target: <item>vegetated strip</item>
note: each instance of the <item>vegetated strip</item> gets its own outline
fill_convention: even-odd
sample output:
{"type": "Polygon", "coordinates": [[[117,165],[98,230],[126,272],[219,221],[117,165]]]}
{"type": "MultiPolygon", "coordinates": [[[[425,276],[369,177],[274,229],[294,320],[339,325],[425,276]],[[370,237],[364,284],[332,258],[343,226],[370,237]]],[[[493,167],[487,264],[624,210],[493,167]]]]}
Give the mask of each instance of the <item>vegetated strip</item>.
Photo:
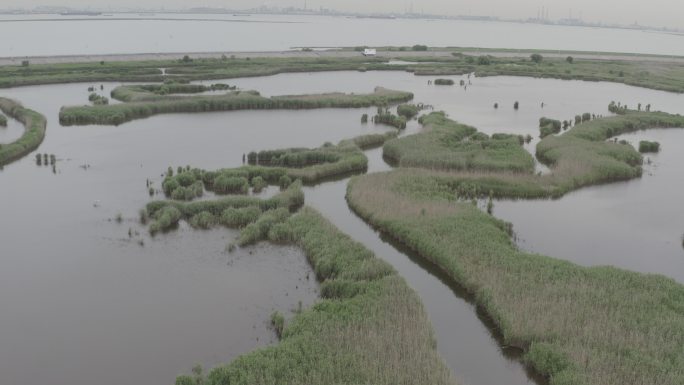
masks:
{"type": "Polygon", "coordinates": [[[13,100],[0,97],[0,109],[10,117],[20,122],[24,125],[24,132],[22,136],[14,142],[6,144],[0,144],[0,166],[2,166],[19,159],[37,148],[42,142],[45,136],[46,124],[46,120],[44,116],[39,113],[29,109],[24,108],[21,104],[13,100]]]}
{"type": "Polygon", "coordinates": [[[684,339],[684,287],[669,278],[632,272],[610,267],[583,267],[564,261],[519,251],[511,239],[512,226],[481,211],[469,201],[489,194],[519,198],[554,196],[588,184],[638,177],[641,173],[641,156],[630,145],[606,142],[607,138],[626,132],[653,127],[674,127],[684,125],[683,117],[661,113],[627,111],[624,115],[585,122],[562,135],[546,137],[538,146],[538,152],[552,167],[552,175],[548,177],[508,173],[451,172],[405,169],[353,178],[348,187],[347,199],[351,208],[372,225],[404,244],[441,268],[457,283],[473,294],[477,304],[497,325],[506,345],[523,349],[526,363],[551,379],[550,384],[681,384],[684,380],[684,354],[681,349],[684,339]]]}
{"type": "Polygon", "coordinates": [[[300,180],[307,184],[315,184],[333,178],[367,171],[368,160],[361,149],[381,146],[386,140],[396,137],[397,132],[389,132],[385,134],[369,134],[342,141],[336,146],[328,144],[315,149],[297,148],[252,152],[247,155],[248,166],[212,171],[194,168],[180,168],[175,173],[170,166],[162,183],[162,189],[167,198],[190,201],[203,195],[205,189],[216,194],[248,194],[250,187],[257,193],[270,184],[286,188],[295,180],[300,180]]]}
{"type": "Polygon", "coordinates": [[[355,70],[361,71],[374,70],[406,71],[421,75],[457,75],[473,73],[477,76],[506,75],[594,81],[607,81],[673,92],[684,92],[684,67],[677,63],[644,60],[595,60],[583,58],[560,58],[542,57],[538,54],[533,58],[502,58],[484,54],[477,56],[464,54],[458,49],[453,49],[450,57],[440,52],[440,56],[408,56],[397,50],[394,59],[420,63],[413,64],[389,65],[390,58],[340,57],[250,58],[194,59],[190,58],[178,60],[86,63],[35,65],[29,63],[25,66],[0,66],[0,87],[77,82],[124,81],[147,82],[161,82],[167,79],[198,80],[223,79],[271,75],[283,73],[355,70]],[[166,75],[162,74],[161,68],[166,68],[166,75]]]}
{"type": "Polygon", "coordinates": [[[136,119],[145,118],[153,115],[167,113],[180,113],[258,109],[303,109],[326,108],[356,108],[374,106],[381,106],[405,102],[414,98],[412,93],[390,90],[378,86],[372,94],[349,94],[337,93],[310,95],[277,96],[269,98],[264,97],[253,91],[237,91],[215,96],[198,96],[180,97],[174,96],[146,102],[126,103],[111,105],[68,107],[63,107],[59,115],[61,125],[84,125],[88,124],[117,125],[136,119]]]}

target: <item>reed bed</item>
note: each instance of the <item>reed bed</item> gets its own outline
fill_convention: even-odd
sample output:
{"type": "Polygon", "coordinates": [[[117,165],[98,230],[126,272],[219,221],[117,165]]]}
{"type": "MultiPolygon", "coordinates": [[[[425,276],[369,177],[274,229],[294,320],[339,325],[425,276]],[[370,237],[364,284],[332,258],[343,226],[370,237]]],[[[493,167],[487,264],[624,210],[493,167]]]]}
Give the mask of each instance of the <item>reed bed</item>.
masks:
{"type": "MultiPolygon", "coordinates": [[[[336,93],[309,95],[300,95],[278,96],[268,98],[260,96],[257,91],[232,91],[223,95],[178,96],[158,95],[151,93],[151,100],[110,105],[62,107],[59,116],[61,125],[119,125],[133,120],[145,118],[159,114],[174,113],[193,113],[219,111],[276,109],[308,109],[331,108],[357,108],[375,106],[383,106],[405,102],[413,98],[413,94],[406,92],[390,90],[378,86],[371,94],[350,94],[336,93]]],[[[127,97],[135,99],[130,93],[127,97]]],[[[126,98],[120,95],[117,97],[126,98]]]]}
{"type": "MultiPolygon", "coordinates": [[[[288,322],[281,313],[271,317],[280,339],[278,344],[241,356],[228,364],[214,368],[206,375],[180,376],[175,383],[179,385],[196,384],[198,378],[204,385],[235,384],[376,384],[380,385],[455,384],[450,372],[436,350],[436,342],[427,316],[417,295],[396,272],[391,266],[377,258],[368,250],[342,233],[313,209],[306,208],[295,214],[270,212],[264,221],[271,224],[268,238],[300,246],[304,251],[321,284],[322,299],[310,308],[297,313],[288,322]]],[[[248,232],[243,229],[243,235],[248,238],[265,236],[256,221],[248,232]]]]}
{"type": "Polygon", "coordinates": [[[460,201],[454,193],[435,180],[445,173],[434,173],[434,178],[425,177],[426,171],[400,170],[354,178],[348,187],[347,198],[353,210],[371,224],[436,264],[457,283],[473,294],[478,307],[491,317],[503,337],[503,344],[523,349],[525,361],[539,372],[549,377],[551,385],[681,384],[684,380],[684,357],[681,347],[684,342],[684,287],[665,277],[632,272],[610,267],[586,268],[548,257],[520,252],[511,240],[509,225],[483,212],[472,204],[460,201]]]}
{"type": "Polygon", "coordinates": [[[422,116],[420,121],[426,127],[421,133],[387,141],[383,149],[383,154],[385,158],[402,167],[416,167],[440,170],[470,170],[493,171],[510,171],[524,173],[531,173],[534,169],[534,158],[521,147],[518,136],[510,136],[502,135],[489,138],[486,134],[478,133],[476,128],[460,124],[447,118],[445,114],[440,112],[436,112],[422,116]]]}
{"type": "Polygon", "coordinates": [[[6,144],[0,144],[0,167],[8,164],[25,156],[38,147],[44,139],[46,127],[46,120],[44,116],[37,112],[23,107],[20,103],[10,99],[0,97],[0,110],[8,116],[22,123],[24,127],[24,132],[20,138],[13,142],[6,144]]]}

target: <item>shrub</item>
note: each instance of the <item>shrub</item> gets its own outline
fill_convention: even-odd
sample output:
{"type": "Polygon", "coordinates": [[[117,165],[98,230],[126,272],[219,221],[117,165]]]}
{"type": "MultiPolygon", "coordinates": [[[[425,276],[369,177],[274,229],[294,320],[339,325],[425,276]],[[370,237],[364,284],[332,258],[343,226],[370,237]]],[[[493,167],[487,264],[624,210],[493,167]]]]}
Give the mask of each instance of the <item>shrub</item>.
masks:
{"type": "Polygon", "coordinates": [[[488,65],[492,64],[492,58],[489,56],[484,56],[484,55],[478,57],[477,62],[478,65],[488,65]]]}
{"type": "Polygon", "coordinates": [[[531,61],[538,64],[542,62],[543,60],[543,59],[542,55],[538,54],[535,53],[530,56],[531,61]]]}
{"type": "Polygon", "coordinates": [[[412,48],[413,51],[426,51],[428,50],[428,46],[424,45],[414,45],[412,48]]]}
{"type": "Polygon", "coordinates": [[[574,60],[575,59],[571,56],[569,56],[566,58],[566,62],[570,64],[573,64],[574,60]]]}

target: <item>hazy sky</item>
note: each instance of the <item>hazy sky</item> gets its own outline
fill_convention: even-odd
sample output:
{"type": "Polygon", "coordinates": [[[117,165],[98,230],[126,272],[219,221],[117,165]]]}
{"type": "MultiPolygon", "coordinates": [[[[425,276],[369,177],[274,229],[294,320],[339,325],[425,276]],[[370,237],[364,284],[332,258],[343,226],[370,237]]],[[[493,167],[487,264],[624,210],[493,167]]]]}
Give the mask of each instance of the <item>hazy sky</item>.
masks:
{"type": "MultiPolygon", "coordinates": [[[[463,14],[483,14],[509,18],[524,18],[537,16],[537,10],[543,6],[548,9],[550,18],[568,17],[572,9],[573,18],[581,15],[587,21],[600,21],[628,24],[638,21],[640,24],[684,28],[682,17],[684,10],[684,2],[680,0],[507,0],[416,0],[412,1],[408,0],[306,0],[308,7],[326,7],[349,11],[362,11],[403,12],[412,2],[414,10],[432,13],[463,14]]],[[[0,7],[31,7],[41,5],[61,5],[85,7],[105,7],[109,5],[139,7],[163,7],[171,8],[199,6],[238,8],[247,8],[261,5],[278,6],[288,6],[292,5],[303,7],[305,0],[268,0],[264,1],[244,0],[0,0],[0,7]]]]}

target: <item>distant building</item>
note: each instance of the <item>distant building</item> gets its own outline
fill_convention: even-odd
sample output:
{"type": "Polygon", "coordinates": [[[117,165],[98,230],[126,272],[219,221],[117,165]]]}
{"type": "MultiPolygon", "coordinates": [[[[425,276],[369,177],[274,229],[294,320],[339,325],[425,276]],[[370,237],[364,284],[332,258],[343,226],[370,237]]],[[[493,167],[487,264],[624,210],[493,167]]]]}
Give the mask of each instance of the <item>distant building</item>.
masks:
{"type": "Polygon", "coordinates": [[[377,54],[377,53],[376,49],[364,49],[363,54],[365,56],[376,56],[377,54]]]}

